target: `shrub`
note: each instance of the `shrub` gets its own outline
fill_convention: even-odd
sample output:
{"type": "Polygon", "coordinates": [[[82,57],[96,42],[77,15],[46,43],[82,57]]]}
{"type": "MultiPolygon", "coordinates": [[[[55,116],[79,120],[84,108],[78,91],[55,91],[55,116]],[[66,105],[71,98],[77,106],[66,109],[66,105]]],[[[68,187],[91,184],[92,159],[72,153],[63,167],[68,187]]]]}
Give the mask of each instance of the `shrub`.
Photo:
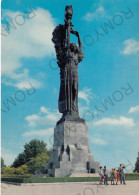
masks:
{"type": "Polygon", "coordinates": [[[25,165],[23,165],[17,168],[11,167],[7,167],[2,169],[2,174],[5,175],[23,175],[28,173],[28,167],[25,163],[25,165]]]}
{"type": "Polygon", "coordinates": [[[15,168],[15,174],[19,175],[23,175],[27,173],[28,173],[28,166],[25,164],[17,168],[15,168]]]}
{"type": "Polygon", "coordinates": [[[39,169],[43,169],[45,165],[45,162],[46,164],[49,160],[49,155],[45,152],[42,153],[38,155],[38,156],[34,158],[34,157],[29,160],[31,161],[27,162],[27,163],[29,170],[30,173],[34,173],[35,171],[35,170],[39,169]]]}
{"type": "Polygon", "coordinates": [[[2,174],[4,174],[11,175],[15,173],[15,168],[11,167],[7,166],[9,167],[3,168],[2,169],[2,174]]]}

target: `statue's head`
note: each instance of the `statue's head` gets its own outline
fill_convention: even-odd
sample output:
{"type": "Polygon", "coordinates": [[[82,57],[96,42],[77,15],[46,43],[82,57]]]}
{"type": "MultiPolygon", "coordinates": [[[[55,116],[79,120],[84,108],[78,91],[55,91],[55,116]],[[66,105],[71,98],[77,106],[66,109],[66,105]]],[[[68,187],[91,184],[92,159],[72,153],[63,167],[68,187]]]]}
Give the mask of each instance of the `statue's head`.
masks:
{"type": "Polygon", "coordinates": [[[76,53],[78,52],[78,48],[76,44],[74,43],[70,43],[70,51],[76,53]]]}
{"type": "Polygon", "coordinates": [[[73,9],[71,4],[70,6],[66,6],[65,11],[65,16],[67,20],[72,18],[73,13],[73,9]]]}

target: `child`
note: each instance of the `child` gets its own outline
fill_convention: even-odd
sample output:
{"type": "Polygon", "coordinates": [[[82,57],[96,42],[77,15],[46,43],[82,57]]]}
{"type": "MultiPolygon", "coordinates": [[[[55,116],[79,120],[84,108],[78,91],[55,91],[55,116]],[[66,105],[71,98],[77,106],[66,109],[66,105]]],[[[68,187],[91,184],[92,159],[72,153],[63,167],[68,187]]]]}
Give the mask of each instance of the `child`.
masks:
{"type": "Polygon", "coordinates": [[[117,172],[114,168],[113,173],[114,177],[113,178],[113,186],[117,180],[117,172]]]}
{"type": "Polygon", "coordinates": [[[116,186],[119,182],[119,174],[118,170],[115,171],[117,171],[117,175],[116,186]]]}
{"type": "Polygon", "coordinates": [[[111,176],[111,185],[114,184],[114,169],[112,167],[111,176]]]}
{"type": "Polygon", "coordinates": [[[99,184],[102,184],[104,179],[104,177],[102,167],[99,168],[99,173],[100,179],[99,184]]]}

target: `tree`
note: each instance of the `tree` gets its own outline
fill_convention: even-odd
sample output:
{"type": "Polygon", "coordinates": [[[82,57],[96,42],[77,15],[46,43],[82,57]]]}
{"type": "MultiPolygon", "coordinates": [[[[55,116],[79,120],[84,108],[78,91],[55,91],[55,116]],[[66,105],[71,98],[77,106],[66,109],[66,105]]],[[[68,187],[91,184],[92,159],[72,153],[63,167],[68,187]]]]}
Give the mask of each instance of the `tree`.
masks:
{"type": "Polygon", "coordinates": [[[49,157],[50,156],[50,152],[47,148],[47,144],[42,141],[35,139],[31,140],[28,144],[27,142],[24,146],[24,152],[20,153],[13,163],[12,167],[15,167],[16,168],[24,164],[25,164],[30,161],[31,158],[35,158],[36,157],[42,153],[46,153],[49,157]]]}
{"type": "Polygon", "coordinates": [[[30,144],[25,144],[24,149],[25,147],[24,151],[26,155],[26,160],[28,161],[31,159],[29,158],[35,157],[43,152],[46,152],[47,154],[48,151],[46,147],[48,145],[42,141],[35,139],[33,140],[32,140],[28,143],[30,144]]]}
{"type": "Polygon", "coordinates": [[[16,168],[26,163],[27,159],[26,161],[26,156],[25,152],[21,152],[23,153],[20,153],[13,163],[12,167],[15,167],[16,168]]]}
{"type": "Polygon", "coordinates": [[[4,161],[2,157],[1,158],[1,168],[5,168],[6,166],[4,161]]]}
{"type": "Polygon", "coordinates": [[[39,169],[43,169],[45,164],[45,163],[49,162],[49,154],[48,154],[45,152],[44,152],[40,154],[36,157],[31,158],[30,161],[27,162],[27,167],[28,165],[29,171],[30,173],[34,173],[35,171],[35,170],[39,169]]]}
{"type": "Polygon", "coordinates": [[[135,166],[134,172],[138,172],[139,174],[139,153],[138,151],[138,156],[136,161],[135,166]]]}

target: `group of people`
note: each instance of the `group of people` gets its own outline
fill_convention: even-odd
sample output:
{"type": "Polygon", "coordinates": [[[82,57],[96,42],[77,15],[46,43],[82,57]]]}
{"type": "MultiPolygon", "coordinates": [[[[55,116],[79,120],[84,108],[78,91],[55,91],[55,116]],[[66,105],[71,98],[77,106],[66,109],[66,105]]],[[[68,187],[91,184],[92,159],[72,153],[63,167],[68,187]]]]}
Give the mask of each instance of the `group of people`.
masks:
{"type": "Polygon", "coordinates": [[[106,168],[108,167],[104,166],[104,168],[100,167],[99,169],[99,173],[100,179],[99,184],[103,184],[104,183],[105,185],[109,185],[108,182],[108,178],[110,174],[111,185],[115,185],[116,183],[116,186],[119,182],[120,180],[121,185],[123,182],[124,186],[126,184],[125,181],[125,177],[124,168],[125,168],[123,164],[120,164],[120,166],[117,171],[115,168],[110,169],[112,170],[111,171],[106,168]]]}

